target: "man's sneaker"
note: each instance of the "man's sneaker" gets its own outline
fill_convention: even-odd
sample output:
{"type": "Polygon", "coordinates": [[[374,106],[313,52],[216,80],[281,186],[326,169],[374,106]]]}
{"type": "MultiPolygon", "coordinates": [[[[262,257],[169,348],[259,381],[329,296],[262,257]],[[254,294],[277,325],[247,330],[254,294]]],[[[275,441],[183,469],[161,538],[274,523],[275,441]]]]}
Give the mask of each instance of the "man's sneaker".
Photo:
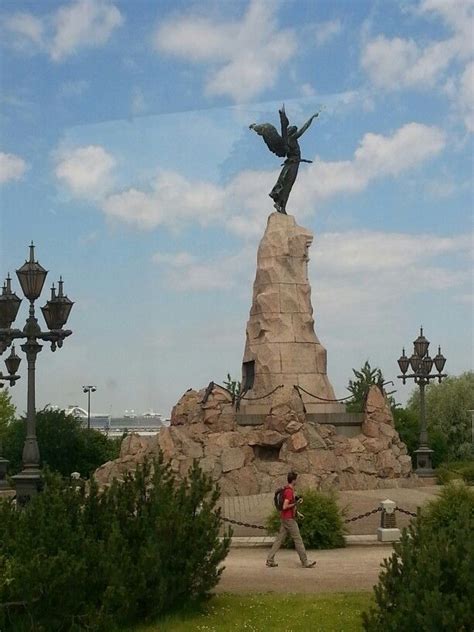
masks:
{"type": "Polygon", "coordinates": [[[310,561],[306,562],[307,563],[302,566],[305,568],[312,568],[316,565],[316,561],[310,561]]]}
{"type": "Polygon", "coordinates": [[[266,562],[266,566],[269,567],[274,568],[272,567],[277,567],[278,565],[275,561],[271,561],[267,560],[266,562]]]}

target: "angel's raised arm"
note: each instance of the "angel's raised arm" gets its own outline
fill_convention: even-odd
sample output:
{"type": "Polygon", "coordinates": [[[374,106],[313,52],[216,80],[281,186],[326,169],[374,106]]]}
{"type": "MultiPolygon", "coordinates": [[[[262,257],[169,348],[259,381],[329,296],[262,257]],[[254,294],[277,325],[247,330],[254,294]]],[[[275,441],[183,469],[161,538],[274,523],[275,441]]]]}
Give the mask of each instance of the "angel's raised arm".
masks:
{"type": "Polygon", "coordinates": [[[281,136],[286,146],[287,143],[288,133],[288,129],[289,121],[286,114],[285,109],[283,104],[282,109],[279,110],[279,111],[281,127],[281,136]]]}
{"type": "Polygon", "coordinates": [[[300,138],[307,130],[310,126],[314,118],[318,118],[319,112],[311,116],[308,120],[296,133],[295,135],[296,139],[300,138]]]}

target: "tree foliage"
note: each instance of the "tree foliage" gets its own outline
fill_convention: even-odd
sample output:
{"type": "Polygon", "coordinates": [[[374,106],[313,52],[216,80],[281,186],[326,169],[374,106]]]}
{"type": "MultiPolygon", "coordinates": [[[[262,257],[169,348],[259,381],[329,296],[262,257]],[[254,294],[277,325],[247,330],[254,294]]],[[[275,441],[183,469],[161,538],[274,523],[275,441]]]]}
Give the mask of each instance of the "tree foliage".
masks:
{"type": "Polygon", "coordinates": [[[31,501],[24,510],[18,511],[7,501],[0,502],[0,630],[34,630],[47,632],[110,631],[118,624],[123,626],[151,618],[205,596],[216,584],[222,571],[219,567],[228,552],[230,537],[218,538],[221,524],[220,510],[215,507],[220,493],[211,480],[194,464],[187,479],[178,482],[160,455],[158,459],[138,467],[136,473],[100,492],[93,480],[87,491],[69,486],[57,475],[47,475],[45,490],[31,501]]]}
{"type": "Polygon", "coordinates": [[[15,407],[12,402],[10,393],[8,389],[2,388],[0,391],[0,443],[5,434],[10,423],[14,420],[15,416],[15,407]]]}
{"type": "Polygon", "coordinates": [[[226,379],[223,383],[226,389],[231,393],[233,398],[234,398],[240,393],[241,387],[241,382],[231,377],[230,373],[228,373],[226,379]]]}
{"type": "MultiPolygon", "coordinates": [[[[110,439],[96,430],[83,428],[80,421],[61,410],[45,410],[37,412],[37,435],[42,463],[63,476],[69,476],[72,472],[77,471],[84,477],[89,477],[92,472],[104,463],[117,457],[120,449],[119,441],[110,439]]],[[[3,446],[4,457],[10,461],[9,474],[14,474],[21,470],[22,462],[22,453],[26,432],[26,419],[19,419],[10,423],[4,435],[3,446]]]]}
{"type": "Polygon", "coordinates": [[[474,540],[472,536],[474,529],[474,490],[462,485],[450,485],[442,491],[440,498],[429,504],[403,533],[400,541],[394,545],[394,552],[390,558],[384,561],[378,584],[374,589],[376,606],[364,615],[364,629],[368,632],[378,632],[382,630],[390,632],[471,632],[474,628],[474,540]]]}
{"type": "MultiPolygon", "coordinates": [[[[472,417],[469,411],[474,410],[474,372],[467,372],[455,377],[448,377],[441,383],[433,383],[426,387],[425,399],[426,405],[426,417],[431,448],[435,450],[436,464],[446,461],[474,458],[473,448],[472,425],[472,417]]],[[[419,418],[420,408],[420,402],[419,389],[415,389],[407,404],[407,409],[419,418]]]]}
{"type": "Polygon", "coordinates": [[[368,391],[370,386],[375,384],[382,388],[385,381],[380,369],[376,367],[373,370],[368,360],[366,360],[362,368],[359,370],[352,369],[355,380],[350,379],[347,388],[354,398],[347,404],[347,410],[350,412],[363,412],[368,391]]]}

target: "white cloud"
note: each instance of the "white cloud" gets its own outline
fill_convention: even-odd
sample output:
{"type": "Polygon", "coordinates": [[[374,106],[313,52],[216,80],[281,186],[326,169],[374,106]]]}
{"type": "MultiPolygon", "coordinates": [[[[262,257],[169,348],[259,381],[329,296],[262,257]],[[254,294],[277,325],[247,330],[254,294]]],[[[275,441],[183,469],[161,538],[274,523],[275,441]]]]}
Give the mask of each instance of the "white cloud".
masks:
{"type": "MultiPolygon", "coordinates": [[[[204,225],[210,222],[223,223],[228,231],[246,238],[261,234],[271,204],[268,195],[279,173],[278,169],[272,171],[243,171],[222,187],[209,182],[191,181],[176,172],[161,171],[153,181],[148,191],[138,190],[133,188],[107,197],[101,205],[107,216],[119,219],[140,229],[149,230],[161,225],[176,227],[185,223],[196,222],[204,225]]],[[[300,218],[310,215],[328,199],[336,195],[359,192],[365,189],[371,181],[384,176],[398,177],[403,171],[411,170],[437,154],[443,149],[445,142],[443,133],[437,127],[430,127],[417,123],[409,123],[390,136],[367,133],[362,139],[351,160],[328,162],[318,160],[302,169],[290,198],[289,211],[297,207],[300,218]]]]}
{"type": "Polygon", "coordinates": [[[62,61],[82,49],[102,46],[108,41],[114,30],[123,23],[122,13],[108,0],[76,0],[69,4],[58,8],[55,12],[43,18],[39,18],[30,13],[23,12],[10,15],[3,20],[3,27],[9,44],[19,50],[34,52],[46,51],[53,61],[62,61]]]}
{"type": "Polygon", "coordinates": [[[102,207],[107,216],[111,218],[116,218],[145,230],[161,225],[176,227],[186,222],[195,221],[203,225],[207,224],[213,219],[218,220],[220,213],[224,213],[224,191],[214,184],[206,182],[192,182],[176,172],[160,171],[157,176],[151,184],[151,191],[145,192],[132,188],[120,193],[111,195],[104,200],[102,207]]]}
{"type": "Polygon", "coordinates": [[[361,55],[361,65],[375,86],[388,91],[394,91],[408,88],[417,89],[436,88],[441,89],[444,85],[444,90],[451,98],[464,119],[467,129],[472,131],[472,94],[471,67],[474,50],[473,38],[474,26],[474,2],[470,0],[459,0],[451,2],[447,0],[423,0],[415,11],[419,16],[440,19],[451,33],[447,38],[425,43],[400,37],[388,38],[383,35],[379,35],[365,42],[361,55]],[[461,66],[461,76],[458,74],[461,66]]]}
{"type": "Polygon", "coordinates": [[[206,93],[212,96],[229,96],[235,101],[249,100],[275,84],[282,66],[289,61],[296,51],[296,40],[293,32],[289,30],[279,30],[275,17],[276,4],[259,0],[251,0],[248,9],[240,21],[219,22],[208,18],[183,16],[161,23],[154,34],[153,43],[155,50],[179,57],[195,63],[210,64],[206,84],[206,93]]]}
{"type": "Polygon", "coordinates": [[[290,199],[290,205],[309,215],[314,206],[335,195],[362,191],[375,179],[386,176],[396,177],[403,172],[414,168],[440,153],[446,143],[443,132],[437,128],[417,123],[409,123],[396,131],[391,137],[370,133],[364,135],[351,160],[331,162],[316,161],[301,173],[300,179],[290,199]]]}
{"type": "Polygon", "coordinates": [[[457,100],[459,108],[462,114],[466,128],[470,131],[474,133],[474,61],[467,65],[459,81],[459,88],[457,100]]]}
{"type": "Polygon", "coordinates": [[[376,270],[379,275],[385,270],[399,271],[413,269],[414,266],[423,262],[429,267],[431,259],[435,259],[441,255],[466,252],[471,248],[471,240],[469,236],[462,235],[455,237],[442,237],[437,235],[392,233],[365,230],[322,234],[317,240],[317,244],[314,248],[313,256],[318,262],[317,269],[321,263],[324,268],[325,274],[343,274],[358,275],[363,272],[368,272],[376,270]],[[331,256],[337,251],[337,257],[331,256]]]}
{"type": "MultiPolygon", "coordinates": [[[[314,296],[313,304],[317,315],[334,324],[334,319],[346,322],[347,313],[353,314],[354,329],[368,318],[375,322],[383,313],[392,319],[409,297],[431,292],[455,291],[460,296],[467,295],[470,277],[465,261],[469,256],[473,245],[470,235],[442,236],[426,234],[410,234],[364,230],[319,234],[310,250],[309,272],[314,296]],[[462,263],[453,265],[452,256],[459,257],[462,263]],[[418,274],[412,275],[415,268],[418,274]]],[[[255,242],[245,245],[236,253],[207,260],[187,252],[167,253],[160,252],[153,255],[152,261],[161,268],[167,286],[175,291],[201,291],[225,290],[234,292],[240,287],[249,287],[255,273],[255,242]]]]}
{"type": "Polygon", "coordinates": [[[24,174],[27,168],[26,162],[17,155],[0,152],[0,184],[6,183],[12,180],[19,180],[24,174]]]}
{"type": "Polygon", "coordinates": [[[363,68],[369,75],[372,81],[378,86],[388,90],[397,90],[408,87],[433,86],[441,74],[449,65],[453,56],[452,45],[450,41],[436,43],[424,49],[419,48],[415,41],[398,38],[389,39],[382,35],[368,42],[362,54],[361,61],[363,68]]]}
{"type": "Polygon", "coordinates": [[[42,21],[31,14],[22,12],[6,16],[3,22],[3,26],[8,43],[14,48],[19,51],[31,51],[35,49],[42,49],[44,45],[43,39],[44,35],[44,26],[42,21]]]}
{"type": "Polygon", "coordinates": [[[368,331],[371,322],[379,329],[380,320],[388,319],[392,323],[402,320],[404,311],[414,297],[435,293],[439,296],[446,292],[459,296],[469,292],[470,275],[466,263],[472,248],[472,235],[442,236],[426,234],[410,234],[369,231],[365,230],[322,234],[317,237],[311,249],[309,269],[313,293],[317,297],[316,314],[325,321],[335,333],[340,326],[347,326],[347,314],[351,313],[351,326],[354,331],[368,331]]]}
{"type": "Polygon", "coordinates": [[[341,33],[342,29],[342,25],[340,20],[336,19],[320,23],[316,25],[315,30],[315,36],[317,46],[322,46],[341,33]]]}
{"type": "Polygon", "coordinates": [[[101,146],[90,145],[73,149],[57,151],[55,157],[56,161],[55,174],[58,180],[70,190],[72,194],[78,197],[97,199],[104,195],[112,183],[112,171],[116,163],[115,159],[101,146]]]}
{"type": "Polygon", "coordinates": [[[250,285],[252,269],[255,259],[255,253],[253,247],[244,246],[238,253],[221,257],[210,261],[203,261],[187,252],[169,253],[155,253],[152,258],[153,262],[164,269],[167,285],[175,291],[191,291],[236,290],[236,283],[250,285]]]}
{"type": "Polygon", "coordinates": [[[114,30],[122,24],[123,20],[121,13],[116,7],[105,0],[77,0],[73,3],[60,8],[54,16],[54,36],[50,46],[50,55],[53,60],[59,61],[72,54],[76,53],[78,49],[88,47],[97,47],[106,43],[114,30]]]}

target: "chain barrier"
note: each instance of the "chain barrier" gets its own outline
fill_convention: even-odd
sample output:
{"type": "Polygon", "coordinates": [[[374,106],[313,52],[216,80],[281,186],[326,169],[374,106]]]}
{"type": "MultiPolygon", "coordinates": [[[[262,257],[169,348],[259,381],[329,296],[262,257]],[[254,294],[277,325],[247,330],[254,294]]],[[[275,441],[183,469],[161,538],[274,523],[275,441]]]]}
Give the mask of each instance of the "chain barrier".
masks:
{"type": "Polygon", "coordinates": [[[395,511],[397,511],[412,517],[417,517],[417,513],[411,512],[407,510],[403,509],[399,507],[397,507],[396,506],[395,511]]]}
{"type": "MultiPolygon", "coordinates": [[[[263,530],[266,530],[266,527],[264,526],[231,519],[230,518],[222,517],[221,519],[225,522],[244,527],[263,530]]],[[[378,513],[382,511],[382,507],[377,507],[377,508],[344,520],[344,523],[351,523],[378,513]]],[[[396,507],[395,510],[402,513],[415,518],[417,514],[399,507],[396,507]]]]}
{"type": "Polygon", "coordinates": [[[245,527],[266,530],[265,526],[248,523],[247,523],[240,521],[234,520],[224,517],[220,518],[225,522],[226,522],[240,526],[244,526],[245,527]]]}
{"type": "MultiPolygon", "coordinates": [[[[222,521],[240,526],[257,529],[266,530],[266,526],[259,525],[231,519],[230,518],[222,517],[222,521]]],[[[371,511],[366,512],[348,519],[344,520],[345,523],[350,523],[377,513],[381,511],[381,506],[371,511]]]]}
{"type": "Polygon", "coordinates": [[[368,511],[364,513],[344,520],[345,523],[348,523],[356,521],[363,518],[368,517],[381,511],[382,511],[382,507],[378,507],[371,511],[368,511]]]}
{"type": "Polygon", "coordinates": [[[237,396],[238,401],[242,400],[253,401],[264,399],[275,392],[277,390],[283,386],[284,385],[277,385],[273,390],[268,393],[264,395],[259,397],[255,397],[251,398],[243,396],[237,396]]]}
{"type": "Polygon", "coordinates": [[[318,400],[328,402],[340,402],[353,399],[354,397],[353,395],[346,397],[337,399],[333,399],[323,398],[313,394],[308,391],[302,387],[294,384],[294,388],[299,391],[302,391],[308,395],[318,400]]]}

